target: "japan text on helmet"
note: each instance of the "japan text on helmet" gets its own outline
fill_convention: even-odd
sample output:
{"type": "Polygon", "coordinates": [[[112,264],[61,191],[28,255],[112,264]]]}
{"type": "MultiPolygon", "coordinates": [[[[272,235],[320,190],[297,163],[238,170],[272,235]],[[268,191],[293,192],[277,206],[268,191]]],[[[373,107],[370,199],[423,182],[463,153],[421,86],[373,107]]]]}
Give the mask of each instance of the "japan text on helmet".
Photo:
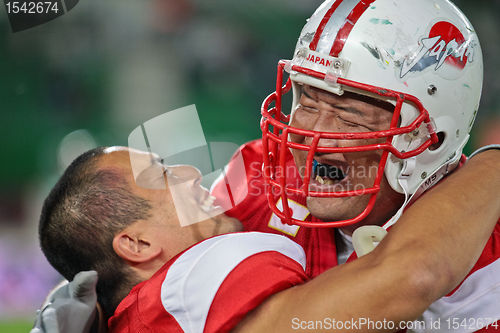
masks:
{"type": "Polygon", "coordinates": [[[271,191],[268,195],[273,211],[287,223],[302,225],[312,225],[292,218],[286,199],[292,193],[308,196],[329,197],[360,195],[371,195],[368,206],[358,217],[348,220],[327,222],[313,226],[341,226],[356,223],[366,217],[372,209],[384,173],[392,189],[406,195],[405,207],[412,195],[416,197],[432,186],[457,164],[466,143],[479,106],[483,75],[482,51],[474,29],[463,13],[448,0],[326,0],[307,22],[301,32],[292,61],[281,60],[279,64],[276,91],[265,100],[262,107],[262,123],[264,154],[264,176],[270,187],[278,190],[284,206],[284,210],[276,209],[271,191]],[[298,102],[302,83],[340,95],[346,91],[377,98],[396,105],[390,129],[382,132],[350,133],[329,133],[304,130],[288,126],[290,110],[282,110],[282,95],[293,89],[293,111],[298,102]],[[383,152],[376,181],[372,188],[355,191],[320,193],[310,191],[308,187],[314,153],[342,153],[369,150],[379,150],[383,152]],[[286,187],[286,174],[275,172],[276,168],[283,165],[285,158],[279,151],[292,148],[309,151],[302,188],[286,187]],[[322,147],[318,145],[320,139],[368,139],[385,138],[384,144],[343,148],[322,147]],[[312,137],[310,145],[297,144],[289,141],[289,133],[312,137]],[[439,140],[443,140],[438,149],[428,149],[439,140]],[[283,87],[284,70],[290,75],[283,87]]]}

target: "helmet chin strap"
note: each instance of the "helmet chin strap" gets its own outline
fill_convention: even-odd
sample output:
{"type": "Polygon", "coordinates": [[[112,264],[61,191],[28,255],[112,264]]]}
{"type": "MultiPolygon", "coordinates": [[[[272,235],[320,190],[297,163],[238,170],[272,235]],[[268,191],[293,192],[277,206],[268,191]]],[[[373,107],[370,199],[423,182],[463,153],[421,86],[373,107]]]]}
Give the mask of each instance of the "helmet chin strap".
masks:
{"type": "Polygon", "coordinates": [[[354,249],[359,257],[372,251],[385,236],[387,229],[396,223],[399,219],[407,206],[415,201],[426,191],[436,184],[450,172],[454,170],[459,164],[461,157],[462,147],[460,147],[452,158],[419,184],[418,189],[412,194],[410,194],[408,181],[415,170],[416,164],[416,158],[414,157],[404,160],[403,167],[398,176],[398,182],[404,192],[405,199],[403,204],[391,219],[382,226],[363,226],[355,230],[352,237],[354,249]]]}
{"type": "Polygon", "coordinates": [[[409,191],[408,179],[410,178],[414,171],[416,166],[416,159],[417,158],[414,157],[404,160],[402,169],[399,174],[397,180],[398,178],[398,183],[403,190],[405,197],[404,203],[402,205],[392,218],[382,227],[386,230],[391,226],[396,223],[401,216],[404,210],[409,203],[413,198],[415,194],[411,195],[409,191]]]}
{"type": "Polygon", "coordinates": [[[405,198],[404,203],[392,218],[382,227],[373,225],[360,227],[355,230],[352,237],[353,239],[353,247],[358,257],[366,254],[372,251],[385,236],[387,233],[387,229],[394,224],[401,216],[405,208],[411,200],[413,196],[409,194],[408,185],[408,180],[414,172],[416,165],[416,158],[413,157],[408,159],[404,160],[402,169],[398,176],[398,182],[404,192],[405,198]]]}
{"type": "Polygon", "coordinates": [[[449,160],[421,182],[413,194],[409,194],[409,189],[408,180],[414,172],[416,164],[416,159],[415,157],[405,160],[401,171],[398,177],[398,183],[403,190],[405,195],[405,200],[403,204],[393,217],[382,227],[386,230],[397,222],[408,205],[414,202],[425,192],[436,184],[457,167],[460,162],[463,146],[462,144],[450,160],[449,160]]]}

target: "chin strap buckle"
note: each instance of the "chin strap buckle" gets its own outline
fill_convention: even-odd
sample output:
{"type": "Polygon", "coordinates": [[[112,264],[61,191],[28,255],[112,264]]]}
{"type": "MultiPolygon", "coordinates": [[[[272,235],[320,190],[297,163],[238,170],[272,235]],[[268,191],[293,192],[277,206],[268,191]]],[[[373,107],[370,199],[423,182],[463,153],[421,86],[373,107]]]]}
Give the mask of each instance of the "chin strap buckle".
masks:
{"type": "Polygon", "coordinates": [[[416,160],[415,156],[410,158],[406,159],[403,161],[403,165],[402,169],[398,178],[401,180],[402,179],[406,180],[411,177],[416,167],[416,160]]]}
{"type": "Polygon", "coordinates": [[[385,229],[378,226],[370,225],[360,227],[355,230],[352,236],[352,241],[354,249],[358,258],[369,253],[374,250],[376,246],[380,243],[387,233],[385,229]]]}

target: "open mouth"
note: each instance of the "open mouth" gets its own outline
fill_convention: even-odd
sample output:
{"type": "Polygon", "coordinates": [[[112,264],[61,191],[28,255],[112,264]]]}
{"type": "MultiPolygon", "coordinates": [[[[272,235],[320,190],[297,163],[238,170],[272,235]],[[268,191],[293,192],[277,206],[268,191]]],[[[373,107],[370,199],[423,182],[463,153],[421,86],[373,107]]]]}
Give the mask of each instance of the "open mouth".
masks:
{"type": "Polygon", "coordinates": [[[208,195],[206,199],[202,202],[200,204],[201,209],[205,212],[208,213],[215,209],[214,203],[216,199],[216,198],[210,195],[208,195]]]}
{"type": "Polygon", "coordinates": [[[340,168],[336,166],[327,164],[320,163],[313,159],[313,167],[312,178],[322,185],[334,185],[340,182],[346,178],[346,173],[340,168]]]}

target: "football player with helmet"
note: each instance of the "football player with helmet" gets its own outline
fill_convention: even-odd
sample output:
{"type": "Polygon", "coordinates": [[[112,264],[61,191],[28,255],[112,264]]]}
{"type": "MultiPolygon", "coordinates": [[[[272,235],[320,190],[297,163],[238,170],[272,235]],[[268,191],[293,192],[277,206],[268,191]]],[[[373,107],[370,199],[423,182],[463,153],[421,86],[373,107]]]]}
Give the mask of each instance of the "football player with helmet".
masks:
{"type": "MultiPolygon", "coordinates": [[[[280,61],[278,68],[277,90],[264,101],[262,122],[265,171],[266,182],[280,195],[286,209],[274,210],[278,216],[289,223],[315,227],[349,226],[372,217],[386,187],[402,196],[397,202],[400,210],[457,167],[478,109],[482,89],[483,69],[481,48],[475,30],[463,14],[450,1],[397,1],[332,1],[323,3],[308,21],[301,33],[291,61],[280,61]],[[311,224],[293,218],[286,206],[288,193],[300,193],[308,198],[308,207],[315,216],[320,217],[325,221],[311,224]],[[304,181],[301,187],[282,188],[288,174],[275,172],[286,163],[285,152],[290,149],[304,181]],[[357,207],[349,213],[322,212],[320,208],[339,201],[346,202],[357,207]],[[283,95],[289,90],[294,91],[291,111],[283,106],[283,95]],[[364,161],[367,175],[360,174],[360,161],[364,161]],[[285,72],[290,76],[282,88],[285,72]]],[[[378,224],[380,217],[369,221],[378,224]]]]}
{"type": "MultiPolygon", "coordinates": [[[[242,146],[241,152],[250,165],[262,163],[262,172],[250,166],[246,175],[251,193],[265,193],[272,213],[267,215],[257,206],[263,202],[252,197],[228,213],[244,222],[248,230],[284,233],[304,247],[308,256],[309,272],[313,277],[333,265],[345,262],[361,239],[367,237],[379,238],[386,232],[377,228],[354,231],[361,225],[377,225],[387,229],[399,220],[404,209],[466,161],[462,153],[478,111],[483,79],[483,68],[481,48],[475,30],[462,12],[449,1],[328,0],[321,5],[307,22],[300,35],[292,60],[281,60],[278,65],[276,91],[266,98],[262,106],[262,140],[242,146]],[[291,107],[285,107],[287,94],[292,91],[291,107]]],[[[432,320],[459,321],[487,318],[482,325],[470,326],[469,331],[478,330],[500,319],[500,260],[500,226],[498,223],[486,247],[470,274],[454,292],[435,303],[421,317],[429,324],[432,320]]],[[[446,203],[436,202],[436,207],[446,203]]]]}

